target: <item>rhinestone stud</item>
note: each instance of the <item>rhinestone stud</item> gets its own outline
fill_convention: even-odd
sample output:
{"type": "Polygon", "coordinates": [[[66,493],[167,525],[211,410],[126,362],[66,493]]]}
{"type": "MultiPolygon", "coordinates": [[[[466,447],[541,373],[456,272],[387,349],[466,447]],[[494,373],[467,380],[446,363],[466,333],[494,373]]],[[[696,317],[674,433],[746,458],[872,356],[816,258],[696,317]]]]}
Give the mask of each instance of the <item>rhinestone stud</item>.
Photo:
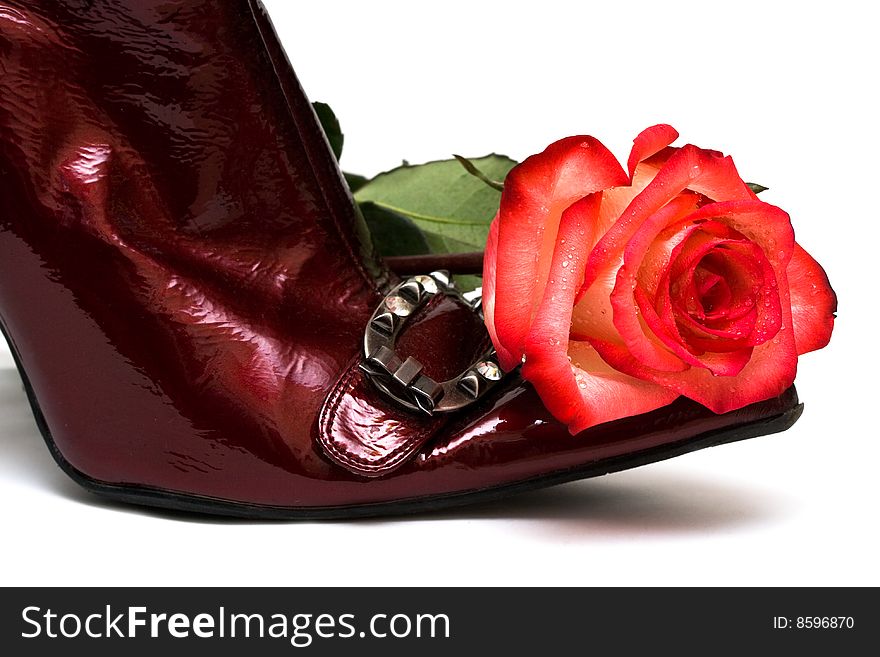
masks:
{"type": "Polygon", "coordinates": [[[399,296],[391,296],[386,299],[385,304],[389,311],[400,317],[407,317],[413,312],[414,306],[405,299],[399,296]]]}
{"type": "Polygon", "coordinates": [[[502,371],[498,365],[491,361],[481,361],[475,368],[478,373],[486,379],[490,381],[499,381],[502,377],[502,371]]]}
{"type": "Polygon", "coordinates": [[[414,277],[414,280],[416,280],[428,294],[434,295],[438,293],[439,289],[438,288],[437,283],[432,277],[424,275],[419,275],[414,277]]]}

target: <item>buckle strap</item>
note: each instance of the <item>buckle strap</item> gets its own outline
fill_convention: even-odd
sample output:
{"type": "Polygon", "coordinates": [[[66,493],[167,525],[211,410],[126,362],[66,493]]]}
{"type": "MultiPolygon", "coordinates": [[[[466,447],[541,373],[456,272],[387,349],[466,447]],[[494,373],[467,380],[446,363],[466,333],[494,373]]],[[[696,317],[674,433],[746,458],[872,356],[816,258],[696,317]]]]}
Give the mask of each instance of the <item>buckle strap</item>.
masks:
{"type": "Polygon", "coordinates": [[[460,294],[445,272],[436,272],[428,276],[415,276],[396,285],[373,313],[365,332],[362,352],[353,357],[329,392],[320,412],[316,438],[328,460],[361,477],[379,477],[408,465],[431,440],[457,419],[452,410],[467,408],[506,380],[494,357],[485,327],[480,315],[479,294],[460,294]]]}
{"type": "Polygon", "coordinates": [[[406,279],[393,288],[378,306],[367,325],[364,338],[364,358],[360,367],[374,385],[387,397],[405,408],[430,415],[458,411],[476,402],[494,387],[505,375],[497,361],[494,347],[487,350],[459,375],[439,383],[423,373],[423,365],[412,356],[402,360],[395,351],[395,343],[410,317],[437,295],[445,295],[459,299],[482,316],[481,293],[462,294],[456,288],[451,275],[446,271],[435,271],[428,275],[419,275],[406,279]]]}

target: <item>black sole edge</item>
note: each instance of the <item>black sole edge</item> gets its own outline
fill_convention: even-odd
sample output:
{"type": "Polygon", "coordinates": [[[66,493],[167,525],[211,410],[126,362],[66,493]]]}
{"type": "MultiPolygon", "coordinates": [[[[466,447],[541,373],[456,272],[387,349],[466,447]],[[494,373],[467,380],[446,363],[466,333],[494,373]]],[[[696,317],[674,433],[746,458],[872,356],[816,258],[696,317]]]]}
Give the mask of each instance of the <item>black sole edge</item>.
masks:
{"type": "Polygon", "coordinates": [[[251,505],[195,496],[185,496],[166,491],[144,487],[108,485],[88,478],[77,472],[57,454],[56,461],[78,483],[91,492],[115,501],[192,513],[267,520],[324,520],[366,518],[384,516],[398,516],[439,511],[466,505],[490,502],[511,496],[578,480],[600,476],[657,462],[702,449],[784,431],[793,425],[802,413],[804,405],[800,404],[783,415],[723,431],[706,433],[695,438],[658,449],[644,451],[514,483],[462,493],[346,507],[294,508],[251,505]]]}
{"type": "Polygon", "coordinates": [[[784,431],[793,425],[802,414],[804,404],[799,404],[780,415],[726,429],[704,433],[692,438],[660,447],[586,464],[582,466],[504,485],[460,493],[430,496],[390,502],[372,503],[350,506],[297,508],[250,504],[193,495],[187,495],[145,486],[110,484],[93,479],[78,470],[67,461],[55,444],[33,390],[4,326],[0,327],[9,344],[37,425],[56,463],[74,481],[88,491],[111,501],[193,514],[257,520],[330,520],[396,516],[433,512],[471,504],[491,502],[510,496],[578,480],[600,476],[657,462],[702,449],[784,431]]]}

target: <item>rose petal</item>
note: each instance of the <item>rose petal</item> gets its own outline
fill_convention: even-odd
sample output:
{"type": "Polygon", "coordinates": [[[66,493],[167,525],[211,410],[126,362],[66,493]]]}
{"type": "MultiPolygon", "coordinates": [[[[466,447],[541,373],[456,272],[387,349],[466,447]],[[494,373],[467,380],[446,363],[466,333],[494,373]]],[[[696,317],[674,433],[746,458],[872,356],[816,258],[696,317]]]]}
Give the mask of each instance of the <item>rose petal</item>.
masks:
{"type": "MultiPolygon", "coordinates": [[[[671,198],[687,188],[714,199],[734,198],[734,200],[706,205],[688,218],[687,222],[716,220],[729,226],[757,244],[763,251],[777,276],[781,310],[781,326],[791,325],[791,316],[785,271],[794,246],[793,235],[788,217],[782,210],[758,201],[738,176],[731,160],[720,155],[688,146],[673,154],[653,181],[630,205],[621,218],[597,245],[586,265],[584,288],[590,288],[597,280],[601,281],[622,262],[626,246],[645,221],[671,198]]],[[[589,336],[591,343],[603,359],[617,369],[632,376],[673,389],[720,413],[778,395],[793,382],[796,369],[796,352],[792,331],[781,330],[773,340],[755,349],[750,360],[738,375],[718,377],[707,369],[692,366],[681,372],[660,371],[640,363],[622,343],[600,336],[589,336]]]]}
{"type": "Polygon", "coordinates": [[[628,160],[628,169],[631,182],[635,176],[637,165],[658,153],[678,139],[679,133],[671,126],[664,124],[660,124],[648,128],[640,133],[634,140],[632,150],[628,160]]]}
{"type": "Polygon", "coordinates": [[[574,297],[580,286],[590,248],[595,241],[595,226],[602,194],[594,192],[573,204],[563,213],[559,227],[558,237],[552,258],[548,282],[526,342],[527,362],[533,355],[540,357],[549,350],[565,353],[565,344],[568,340],[572,317],[574,297]]]}
{"type": "Polygon", "coordinates": [[[589,345],[568,341],[574,297],[580,285],[589,251],[596,238],[593,234],[602,194],[597,192],[574,204],[563,214],[559,229],[559,238],[552,260],[548,285],[526,342],[526,356],[522,376],[532,383],[548,409],[574,433],[601,423],[653,410],[669,403],[677,397],[677,393],[614,371],[603,362],[589,345]]]}
{"type": "MultiPolygon", "coordinates": [[[[590,341],[601,357],[613,367],[632,376],[672,389],[702,404],[717,413],[724,413],[750,404],[777,396],[783,392],[793,383],[797,368],[797,351],[794,339],[794,331],[783,329],[770,341],[754,349],[749,361],[737,376],[715,376],[707,369],[692,367],[683,372],[663,372],[646,367],[640,363],[621,345],[595,340],[590,341]]],[[[784,272],[777,272],[782,312],[782,326],[791,327],[791,311],[787,278],[784,272]]]]}
{"type": "Polygon", "coordinates": [[[789,215],[778,207],[756,200],[738,200],[713,203],[702,207],[687,219],[691,222],[708,221],[712,220],[727,225],[758,245],[775,270],[786,269],[794,248],[794,235],[789,215]]]}
{"type": "Polygon", "coordinates": [[[701,349],[698,354],[692,345],[688,344],[674,324],[670,326],[662,321],[641,289],[637,287],[636,298],[645,322],[652,332],[675,354],[685,363],[693,366],[704,367],[717,376],[732,376],[738,374],[749,360],[753,349],[748,346],[742,346],[734,351],[724,352],[708,352],[701,349]]]}
{"type": "Polygon", "coordinates": [[[618,271],[614,287],[611,293],[612,321],[624,343],[637,358],[650,367],[667,371],[679,371],[686,368],[679,357],[669,351],[660,339],[644,329],[634,294],[637,284],[637,277],[646,253],[657,235],[667,227],[681,221],[695,210],[698,197],[692,194],[684,194],[675,198],[648,218],[625,249],[623,266],[618,271]]]}
{"type": "Polygon", "coordinates": [[[567,347],[572,363],[563,355],[564,363],[558,360],[527,360],[523,367],[524,375],[532,382],[543,402],[554,416],[566,425],[571,433],[575,434],[602,423],[645,413],[667,405],[680,396],[675,391],[632,377],[615,370],[605,363],[588,343],[571,341],[567,347]]]}
{"type": "Polygon", "coordinates": [[[693,312],[705,320],[707,316],[696,287],[696,277],[708,262],[713,262],[718,271],[722,272],[729,291],[736,291],[741,296],[749,297],[755,285],[775,285],[775,278],[769,263],[758,245],[744,238],[741,234],[715,221],[711,221],[701,224],[696,224],[688,232],[688,237],[672,250],[670,264],[663,274],[664,290],[670,284],[688,293],[687,298],[677,299],[683,312],[693,312]],[[727,232],[716,230],[719,226],[727,232]]]}
{"type": "Polygon", "coordinates": [[[596,192],[575,203],[563,213],[559,227],[558,240],[553,254],[548,284],[526,341],[523,376],[532,383],[554,416],[567,424],[580,413],[583,401],[567,355],[569,330],[574,297],[580,285],[590,248],[595,240],[594,230],[602,194],[596,192]]]}
{"type": "MultiPolygon", "coordinates": [[[[717,153],[688,145],[673,153],[662,169],[652,181],[631,203],[601,241],[599,245],[608,254],[622,254],[626,244],[647,219],[673,198],[686,189],[691,189],[717,201],[726,200],[751,200],[757,198],[742,181],[730,157],[723,157],[717,153]]],[[[601,254],[590,260],[586,274],[585,286],[590,285],[604,259],[601,254]]]]}
{"type": "MultiPolygon", "coordinates": [[[[693,261],[681,278],[693,280],[697,266],[703,261],[704,254],[722,256],[728,269],[726,282],[735,291],[733,295],[735,302],[731,307],[730,316],[712,319],[704,314],[698,321],[686,308],[680,308],[674,319],[683,327],[705,342],[700,347],[711,351],[721,350],[725,342],[741,343],[742,345],[757,346],[774,337],[782,325],[777,280],[772,267],[758,246],[748,241],[721,240],[716,243],[705,244],[691,257],[693,261]]],[[[665,299],[661,302],[665,305],[673,302],[665,299]]],[[[668,296],[670,288],[666,288],[663,295],[668,296]]],[[[678,260],[687,260],[688,256],[684,255],[678,260]]],[[[677,275],[673,266],[670,273],[677,275]]]]}
{"type": "Polygon", "coordinates": [[[837,299],[824,270],[801,246],[796,244],[787,271],[791,296],[792,322],[798,354],[802,354],[822,348],[828,344],[833,328],[837,306],[837,299]]]}
{"type": "MultiPolygon", "coordinates": [[[[763,271],[762,279],[766,284],[761,293],[760,304],[756,306],[757,315],[751,333],[745,341],[749,345],[758,345],[773,336],[784,323],[779,310],[781,299],[772,286],[777,284],[781,292],[783,286],[778,274],[787,268],[794,246],[794,236],[788,215],[778,207],[756,200],[715,203],[704,206],[687,218],[687,223],[699,226],[699,230],[719,233],[713,226],[723,224],[754,243],[754,248],[759,249],[763,257],[756,257],[756,263],[763,271]]],[[[702,349],[713,351],[728,350],[722,346],[713,346],[716,337],[729,338],[728,330],[716,330],[693,321],[685,315],[673,318],[682,320],[697,336],[703,335],[705,340],[688,336],[686,341],[702,349]]],[[[658,314],[669,325],[673,320],[671,302],[667,297],[672,272],[667,269],[656,293],[658,314]]],[[[692,248],[689,238],[677,242],[670,256],[673,262],[679,259],[682,248],[692,248]]],[[[746,323],[737,321],[736,326],[731,325],[728,329],[745,331],[746,323]]],[[[701,252],[695,251],[694,259],[701,257],[701,252]]],[[[704,238],[692,244],[700,245],[704,238]]],[[[601,336],[595,336],[600,339],[607,339],[601,336]]]]}
{"type": "MultiPolygon", "coordinates": [[[[622,263],[626,246],[640,228],[667,203],[688,188],[711,198],[732,198],[752,201],[756,197],[739,177],[731,158],[689,145],[674,152],[654,179],[636,196],[594,248],[587,265],[584,283],[577,299],[592,313],[606,314],[610,303],[605,301],[605,291],[613,289],[616,282],[617,271],[622,263]]],[[[577,326],[576,335],[602,340],[614,340],[611,331],[590,333],[577,326]]]]}
{"type": "Polygon", "coordinates": [[[599,424],[648,412],[672,403],[679,395],[675,391],[627,375],[610,367],[588,343],[572,341],[569,345],[569,354],[573,361],[568,365],[573,373],[580,396],[580,403],[569,410],[568,429],[574,434],[599,424]]]}
{"type": "Polygon", "coordinates": [[[547,281],[560,219],[564,210],[576,201],[597,191],[626,184],[627,176],[611,153],[593,137],[579,136],[565,139],[553,144],[542,153],[529,158],[511,171],[506,180],[498,218],[499,226],[497,250],[495,254],[494,323],[497,338],[510,354],[522,354],[531,322],[547,281]]]}
{"type": "Polygon", "coordinates": [[[737,376],[716,376],[708,369],[693,367],[684,372],[673,373],[650,370],[639,364],[622,346],[596,341],[591,342],[601,357],[613,367],[632,376],[674,390],[719,414],[728,412],[756,402],[776,397],[786,390],[794,381],[797,365],[797,356],[790,330],[780,333],[788,338],[779,338],[779,344],[772,341],[754,349],[748,362],[737,376]]]}
{"type": "Polygon", "coordinates": [[[499,362],[505,370],[511,370],[519,364],[520,356],[510,353],[498,339],[494,323],[494,310],[498,231],[499,222],[496,216],[490,227],[485,253],[482,286],[482,306],[486,326],[498,356],[499,362]]]}

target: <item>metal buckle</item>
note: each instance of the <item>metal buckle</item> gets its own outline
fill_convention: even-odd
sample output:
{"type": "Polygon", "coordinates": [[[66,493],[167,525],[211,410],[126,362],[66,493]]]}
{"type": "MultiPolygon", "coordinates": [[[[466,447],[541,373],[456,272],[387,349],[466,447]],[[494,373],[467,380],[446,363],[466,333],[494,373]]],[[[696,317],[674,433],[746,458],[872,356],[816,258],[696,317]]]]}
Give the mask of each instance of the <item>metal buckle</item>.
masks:
{"type": "Polygon", "coordinates": [[[481,398],[505,376],[495,357],[495,348],[490,348],[458,377],[442,382],[438,382],[422,373],[423,365],[412,356],[403,361],[394,351],[396,339],[406,325],[407,320],[434,296],[442,294],[460,299],[482,316],[480,291],[463,295],[456,289],[450,273],[443,271],[437,271],[430,274],[411,277],[393,288],[376,310],[367,325],[364,340],[364,359],[360,367],[379,390],[404,407],[430,415],[460,410],[481,398]]]}

